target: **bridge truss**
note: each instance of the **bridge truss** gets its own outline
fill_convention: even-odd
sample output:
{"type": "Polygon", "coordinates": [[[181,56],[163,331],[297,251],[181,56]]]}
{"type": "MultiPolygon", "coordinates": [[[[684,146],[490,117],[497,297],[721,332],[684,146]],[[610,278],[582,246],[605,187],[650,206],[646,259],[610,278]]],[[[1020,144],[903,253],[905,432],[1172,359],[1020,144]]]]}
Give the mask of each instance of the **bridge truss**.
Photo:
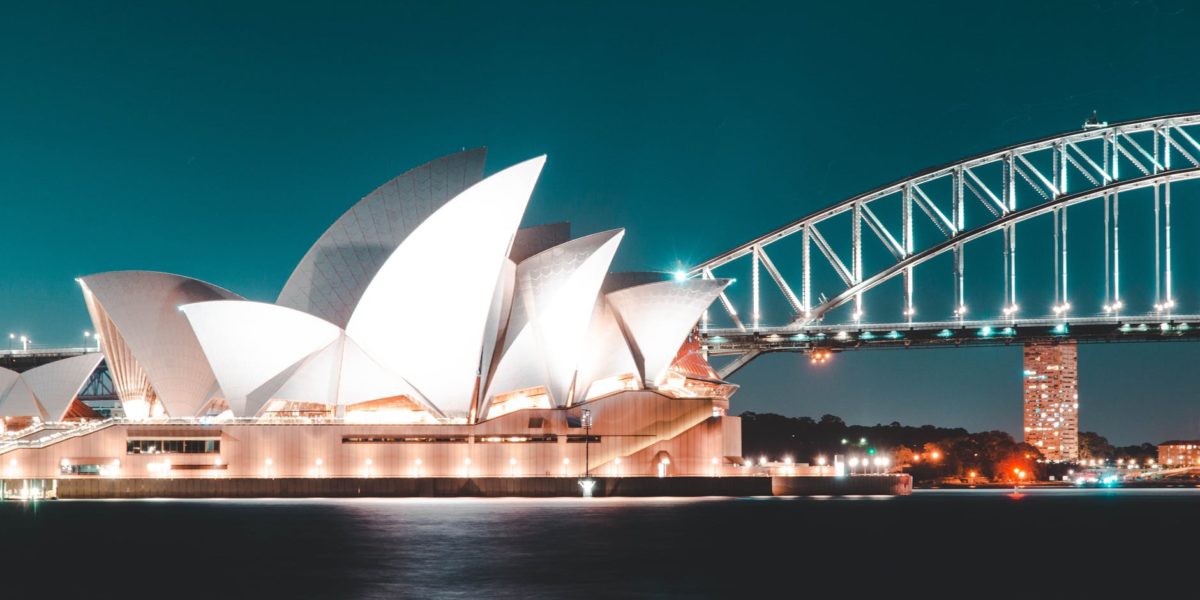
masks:
{"type": "Polygon", "coordinates": [[[711,355],[736,355],[721,371],[726,376],[766,351],[811,351],[817,348],[895,347],[1008,343],[1067,337],[1081,341],[1113,340],[1188,339],[1200,329],[1200,316],[1179,314],[1172,244],[1172,187],[1200,176],[1200,113],[1186,113],[1119,123],[1086,125],[1084,129],[1011,146],[924,171],[829,206],[687,269],[687,277],[729,277],[729,269],[749,270],[749,295],[738,300],[724,293],[700,324],[702,344],[711,355]],[[1122,284],[1122,262],[1120,216],[1122,195],[1139,208],[1151,203],[1153,216],[1153,296],[1148,306],[1127,306],[1122,284]],[[1018,226],[1048,220],[1027,243],[1051,246],[1052,264],[1053,302],[1047,307],[1022,306],[1018,292],[1018,226]],[[953,297],[946,312],[926,321],[918,319],[916,269],[947,257],[953,297]],[[984,283],[1003,293],[999,305],[972,315],[967,304],[966,256],[971,252],[996,254],[997,244],[980,240],[997,240],[1002,267],[984,283]],[[1099,203],[1102,211],[1103,255],[1089,249],[1068,257],[1068,214],[1099,203]],[[900,313],[873,323],[867,316],[865,295],[893,280],[900,282],[900,313]],[[1076,297],[1068,266],[1103,260],[1104,288],[1101,298],[1076,297]],[[884,249],[871,264],[863,257],[880,247],[884,249]],[[820,272],[835,274],[819,284],[815,279],[820,272]],[[780,310],[767,312],[768,296],[780,310]]]}

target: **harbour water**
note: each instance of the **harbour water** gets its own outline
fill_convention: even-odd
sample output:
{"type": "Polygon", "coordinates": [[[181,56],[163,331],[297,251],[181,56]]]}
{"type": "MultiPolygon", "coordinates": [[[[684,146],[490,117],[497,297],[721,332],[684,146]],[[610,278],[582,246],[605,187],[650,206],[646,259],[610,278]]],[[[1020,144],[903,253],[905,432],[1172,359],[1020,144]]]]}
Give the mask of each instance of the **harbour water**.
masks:
{"type": "Polygon", "coordinates": [[[916,491],[911,497],[805,498],[498,499],[53,501],[0,503],[0,547],[4,597],[175,598],[746,598],[826,595],[817,590],[836,590],[838,598],[888,594],[961,597],[1008,590],[1032,598],[1060,587],[1074,594],[1111,589],[1113,581],[1136,581],[1147,598],[1179,582],[1163,574],[1193,573],[1198,562],[1188,549],[1200,531],[1200,489],[1055,489],[1014,493],[1010,490],[916,491]]]}

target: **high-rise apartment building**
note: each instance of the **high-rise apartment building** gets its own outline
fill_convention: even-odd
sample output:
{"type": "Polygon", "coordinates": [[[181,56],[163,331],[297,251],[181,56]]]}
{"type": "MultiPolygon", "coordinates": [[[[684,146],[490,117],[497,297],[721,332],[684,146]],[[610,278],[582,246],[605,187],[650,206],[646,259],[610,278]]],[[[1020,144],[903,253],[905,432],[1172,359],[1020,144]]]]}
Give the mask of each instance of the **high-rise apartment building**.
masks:
{"type": "Polygon", "coordinates": [[[1078,413],[1079,409],[1077,343],[1064,341],[1060,342],[1039,344],[1031,343],[1024,346],[1024,375],[1023,379],[1024,409],[1024,441],[1038,448],[1046,459],[1057,461],[1072,461],[1078,459],[1078,413]]]}

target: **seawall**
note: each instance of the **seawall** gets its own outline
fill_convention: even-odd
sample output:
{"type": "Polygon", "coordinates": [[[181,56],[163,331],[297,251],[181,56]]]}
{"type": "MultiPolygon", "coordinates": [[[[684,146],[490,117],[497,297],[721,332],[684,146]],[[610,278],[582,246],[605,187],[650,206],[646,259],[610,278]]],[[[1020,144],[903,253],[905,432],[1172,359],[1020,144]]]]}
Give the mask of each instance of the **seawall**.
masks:
{"type": "MultiPolygon", "coordinates": [[[[481,497],[580,497],[582,491],[577,479],[562,477],[466,477],[460,478],[214,478],[210,479],[124,478],[70,478],[36,481],[36,487],[62,499],[212,498],[481,497]]],[[[891,476],[835,478],[831,477],[596,477],[592,495],[598,497],[642,497],[665,496],[686,497],[719,496],[735,497],[779,495],[786,496],[833,495],[905,495],[911,492],[911,478],[906,475],[891,476]]],[[[25,482],[19,480],[2,481],[8,497],[16,497],[25,482]]]]}

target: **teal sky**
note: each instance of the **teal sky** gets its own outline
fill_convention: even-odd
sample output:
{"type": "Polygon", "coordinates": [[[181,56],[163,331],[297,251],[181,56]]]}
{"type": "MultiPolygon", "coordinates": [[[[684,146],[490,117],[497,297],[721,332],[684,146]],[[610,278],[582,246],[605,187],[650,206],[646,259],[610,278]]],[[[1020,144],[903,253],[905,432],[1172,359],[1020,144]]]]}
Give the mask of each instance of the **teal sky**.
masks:
{"type": "MultiPolygon", "coordinates": [[[[1076,128],[1094,108],[1109,121],[1200,109],[1200,82],[1194,65],[1200,10],[1186,2],[1090,2],[777,4],[680,2],[612,3],[320,3],[296,2],[0,3],[0,240],[0,333],[27,333],[42,345],[78,344],[88,321],[73,277],[116,269],[159,269],[208,280],[254,299],[272,300],[307,248],[339,214],[376,186],[410,167],[463,147],[489,146],[489,171],[540,153],[550,158],[525,222],[572,221],[577,233],[627,227],[618,269],[664,269],[694,263],[825,205],[920,169],[1002,145],[1076,128]]],[[[1017,349],[847,353],[817,371],[796,355],[768,356],[739,373],[736,409],[815,415],[831,411],[853,422],[933,423],[1020,431],[1020,353],[1017,349]]],[[[1186,377],[1200,353],[1193,345],[1133,345],[1082,349],[1082,426],[1122,443],[1200,436],[1200,395],[1186,377]]],[[[1181,251],[1180,272],[1200,291],[1200,253],[1181,251]]],[[[1180,301],[1200,313],[1200,292],[1180,292],[1180,301]]]]}

